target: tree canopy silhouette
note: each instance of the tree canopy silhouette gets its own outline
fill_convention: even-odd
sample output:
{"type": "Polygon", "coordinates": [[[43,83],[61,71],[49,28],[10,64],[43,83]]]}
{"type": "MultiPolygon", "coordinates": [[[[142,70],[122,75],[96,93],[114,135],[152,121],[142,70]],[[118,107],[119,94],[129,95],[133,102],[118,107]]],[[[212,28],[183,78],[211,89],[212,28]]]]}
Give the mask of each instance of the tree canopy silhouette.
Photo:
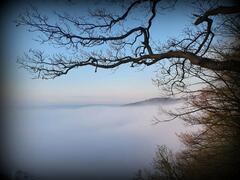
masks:
{"type": "MultiPolygon", "coordinates": [[[[219,37],[223,39],[227,33],[222,31],[223,24],[232,23],[237,23],[234,19],[239,19],[240,6],[219,6],[211,8],[200,14],[194,14],[195,20],[193,27],[186,29],[185,36],[180,39],[172,38],[166,44],[161,45],[155,41],[151,34],[151,29],[158,16],[159,12],[168,8],[174,7],[177,1],[172,1],[171,5],[167,6],[161,3],[165,1],[155,0],[136,0],[129,3],[128,7],[118,15],[104,9],[99,9],[95,11],[91,11],[88,18],[80,18],[71,16],[66,13],[53,13],[56,17],[53,22],[49,17],[40,13],[37,8],[33,7],[21,14],[16,21],[16,26],[26,26],[30,31],[39,32],[43,35],[40,40],[43,44],[47,42],[53,45],[57,45],[66,47],[70,50],[77,52],[74,56],[63,54],[45,55],[44,52],[37,50],[31,50],[24,56],[18,59],[18,63],[24,68],[35,74],[35,78],[51,79],[66,74],[72,69],[84,66],[93,66],[96,72],[98,68],[111,69],[128,63],[132,67],[141,65],[148,66],[153,65],[164,60],[168,60],[170,64],[167,69],[167,73],[173,77],[172,82],[182,82],[188,72],[197,67],[204,68],[216,71],[225,71],[240,72],[240,62],[239,58],[233,57],[224,58],[214,53],[222,51],[216,48],[215,37],[217,42],[219,37]],[[145,15],[145,22],[141,24],[132,23],[131,25],[124,23],[132,18],[136,9],[141,6],[146,7],[149,13],[145,15]],[[221,24],[212,25],[218,16],[222,18],[230,16],[221,24]]],[[[235,46],[233,41],[232,41],[231,47],[235,46]]]]}

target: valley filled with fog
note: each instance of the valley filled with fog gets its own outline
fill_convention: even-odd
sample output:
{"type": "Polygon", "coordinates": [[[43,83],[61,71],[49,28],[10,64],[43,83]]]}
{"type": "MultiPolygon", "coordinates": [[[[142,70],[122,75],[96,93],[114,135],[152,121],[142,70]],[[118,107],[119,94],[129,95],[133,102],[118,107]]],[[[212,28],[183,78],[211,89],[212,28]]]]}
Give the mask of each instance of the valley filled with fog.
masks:
{"type": "Polygon", "coordinates": [[[13,173],[19,170],[27,172],[36,179],[48,177],[78,176],[88,178],[102,177],[104,179],[117,177],[124,179],[131,179],[138,170],[144,168],[151,168],[153,158],[157,149],[157,145],[166,145],[175,152],[183,147],[176,134],[192,129],[184,125],[183,121],[179,119],[154,125],[154,119],[165,120],[170,118],[161,108],[172,110],[181,107],[184,102],[175,102],[177,103],[147,105],[139,106],[89,106],[73,107],[39,108],[21,108],[15,110],[15,118],[12,118],[7,127],[6,135],[8,142],[6,147],[7,149],[5,156],[8,169],[13,173]]]}

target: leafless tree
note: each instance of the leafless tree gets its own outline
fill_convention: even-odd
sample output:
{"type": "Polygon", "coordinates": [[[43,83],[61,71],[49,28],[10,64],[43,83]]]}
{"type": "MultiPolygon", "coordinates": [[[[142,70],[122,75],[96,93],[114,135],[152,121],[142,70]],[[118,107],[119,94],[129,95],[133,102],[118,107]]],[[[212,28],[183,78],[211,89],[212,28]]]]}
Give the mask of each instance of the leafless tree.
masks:
{"type": "MultiPolygon", "coordinates": [[[[136,0],[132,2],[129,1],[129,5],[122,14],[116,15],[103,9],[90,12],[89,16],[91,20],[71,16],[65,13],[54,13],[59,20],[58,22],[49,21],[49,17],[42,15],[37,8],[32,7],[24,13],[20,15],[16,21],[16,26],[26,26],[31,31],[42,33],[41,42],[44,43],[48,42],[53,45],[64,46],[76,52],[74,56],[58,54],[52,55],[47,55],[43,52],[38,50],[31,50],[23,57],[18,59],[18,63],[24,68],[35,74],[35,78],[51,79],[66,74],[72,69],[84,66],[93,66],[96,72],[98,68],[108,69],[114,68],[124,64],[128,64],[132,67],[141,65],[148,66],[161,62],[164,60],[169,60],[170,66],[164,67],[169,77],[169,81],[173,84],[181,84],[187,73],[191,73],[192,69],[196,68],[204,68],[216,71],[225,71],[240,72],[240,59],[233,57],[224,60],[220,57],[215,56],[212,50],[214,48],[213,43],[216,34],[215,30],[222,28],[213,26],[214,21],[213,18],[220,16],[224,16],[239,17],[240,7],[236,6],[218,6],[207,10],[201,14],[193,15],[196,17],[193,29],[189,28],[186,32],[186,36],[181,39],[169,39],[168,43],[162,46],[157,43],[151,35],[151,28],[153,28],[153,23],[158,17],[159,11],[169,7],[163,6],[161,0],[136,0]],[[126,27],[125,21],[129,20],[134,12],[139,6],[143,6],[148,9],[147,20],[142,24],[126,27]]],[[[176,1],[172,2],[171,7],[175,5],[176,1]]]]}

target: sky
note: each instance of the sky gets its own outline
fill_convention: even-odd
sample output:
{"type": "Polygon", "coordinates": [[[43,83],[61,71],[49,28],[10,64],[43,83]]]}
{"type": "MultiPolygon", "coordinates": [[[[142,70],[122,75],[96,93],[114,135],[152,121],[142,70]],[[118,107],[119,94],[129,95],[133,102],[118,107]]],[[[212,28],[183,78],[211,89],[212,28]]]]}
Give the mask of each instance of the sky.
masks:
{"type": "MultiPolygon", "coordinates": [[[[35,41],[38,34],[27,31],[26,27],[16,27],[14,21],[17,17],[29,4],[26,0],[21,3],[9,5],[8,9],[5,13],[3,33],[4,39],[4,47],[6,63],[6,76],[8,97],[16,100],[20,103],[34,103],[41,104],[64,103],[111,103],[116,104],[126,102],[131,102],[165,95],[162,91],[154,85],[152,81],[155,77],[158,66],[156,65],[144,68],[130,68],[128,64],[113,70],[98,69],[97,73],[94,72],[94,68],[88,67],[84,67],[70,71],[67,75],[56,78],[52,80],[46,80],[32,79],[32,75],[24,70],[19,68],[16,62],[17,58],[22,56],[31,49],[39,49],[44,51],[49,54],[56,52],[63,51],[47,44],[42,45],[35,41]]],[[[191,16],[192,10],[187,3],[176,3],[175,9],[171,10],[167,10],[159,13],[154,21],[151,32],[152,38],[163,42],[172,37],[177,37],[181,36],[182,30],[192,22],[191,16]]],[[[93,9],[102,6],[105,8],[116,8],[116,11],[120,11],[115,4],[107,5],[97,1],[81,1],[80,4],[74,4],[66,5],[66,1],[51,1],[51,3],[44,1],[32,2],[37,8],[44,14],[49,14],[54,11],[77,13],[77,15],[86,15],[89,9],[93,9]]],[[[137,15],[143,15],[138,10],[137,15]]],[[[133,23],[130,19],[128,23],[133,23]]],[[[69,52],[65,51],[66,55],[69,52]]]]}

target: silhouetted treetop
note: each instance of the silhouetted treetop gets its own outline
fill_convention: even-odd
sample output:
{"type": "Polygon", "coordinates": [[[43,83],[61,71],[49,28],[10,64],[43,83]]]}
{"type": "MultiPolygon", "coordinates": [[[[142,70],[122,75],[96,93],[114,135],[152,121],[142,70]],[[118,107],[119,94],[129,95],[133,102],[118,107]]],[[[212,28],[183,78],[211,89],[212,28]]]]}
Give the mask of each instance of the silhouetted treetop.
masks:
{"type": "MultiPolygon", "coordinates": [[[[110,69],[117,67],[123,64],[130,64],[131,68],[141,65],[150,66],[166,59],[171,63],[167,68],[167,73],[175,78],[172,79],[180,82],[185,78],[185,74],[197,67],[204,68],[216,71],[226,71],[240,72],[240,60],[233,57],[223,58],[214,53],[221,51],[221,49],[215,48],[214,37],[216,36],[215,31],[224,27],[224,24],[235,18],[236,20],[229,25],[240,27],[236,24],[239,17],[240,7],[232,6],[221,6],[210,8],[203,13],[198,15],[194,14],[195,18],[194,27],[190,28],[186,31],[186,35],[179,40],[175,38],[171,39],[163,46],[154,41],[154,37],[150,35],[153,27],[153,23],[158,17],[159,10],[163,10],[174,6],[177,2],[173,1],[170,7],[163,6],[160,0],[137,0],[129,3],[128,7],[120,15],[116,15],[107,10],[101,9],[89,12],[89,18],[80,18],[64,13],[53,13],[56,17],[55,22],[47,16],[40,13],[37,8],[33,7],[21,14],[16,21],[17,26],[26,26],[30,31],[42,33],[41,42],[43,43],[47,42],[53,45],[64,46],[76,52],[74,56],[59,54],[47,55],[43,52],[38,50],[31,50],[24,56],[18,59],[18,63],[24,68],[35,74],[37,78],[50,79],[66,74],[72,69],[84,66],[93,66],[96,72],[98,68],[110,69]],[[146,22],[138,24],[129,21],[132,17],[130,15],[140,4],[148,9],[149,13],[146,22]],[[220,15],[226,19],[218,29],[213,26],[213,18],[220,15]],[[128,20],[131,25],[127,27],[123,22],[128,20]],[[176,80],[177,76],[180,79],[176,80]]],[[[234,48],[235,44],[228,48],[234,48]]]]}

